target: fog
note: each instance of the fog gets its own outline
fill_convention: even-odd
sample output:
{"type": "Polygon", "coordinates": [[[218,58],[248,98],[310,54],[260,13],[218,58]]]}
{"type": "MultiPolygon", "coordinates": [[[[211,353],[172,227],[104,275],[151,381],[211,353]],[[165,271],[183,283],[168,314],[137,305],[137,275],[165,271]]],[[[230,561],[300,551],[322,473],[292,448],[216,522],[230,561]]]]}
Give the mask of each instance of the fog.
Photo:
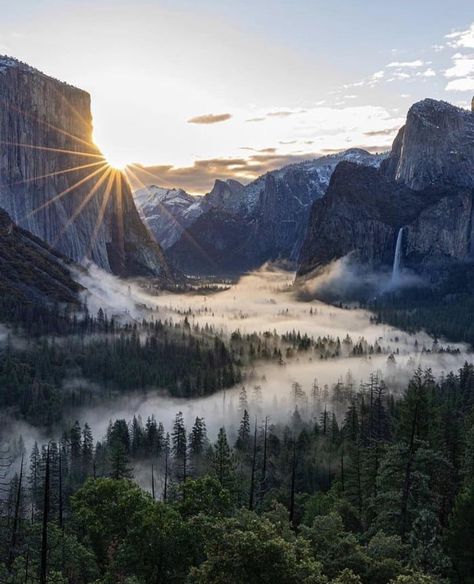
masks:
{"type": "Polygon", "coordinates": [[[349,302],[362,299],[364,300],[371,299],[386,293],[416,287],[421,288],[429,285],[421,276],[406,268],[394,273],[393,269],[388,267],[375,270],[359,263],[353,258],[351,253],[341,258],[336,260],[314,275],[304,278],[299,287],[299,297],[305,300],[316,297],[329,302],[349,302]]]}
{"type": "MultiPolygon", "coordinates": [[[[105,389],[80,378],[69,378],[66,383],[89,388],[97,399],[94,406],[70,411],[50,436],[23,423],[1,423],[13,440],[13,450],[19,451],[22,440],[28,453],[35,441],[44,442],[49,438],[56,438],[76,420],[91,427],[95,440],[101,440],[105,435],[109,422],[122,417],[130,421],[135,414],[144,420],[153,414],[170,431],[177,411],[182,411],[189,430],[197,416],[205,418],[210,440],[215,438],[219,427],[225,426],[231,438],[235,436],[243,412],[238,397],[245,386],[250,415],[261,422],[265,416],[273,423],[286,423],[297,409],[303,420],[317,418],[323,409],[335,412],[339,418],[343,417],[345,404],[336,397],[335,386],[342,382],[346,388],[357,389],[374,375],[386,382],[387,390],[396,393],[402,392],[416,367],[431,368],[436,377],[458,369],[472,357],[467,346],[440,341],[436,343],[424,332],[412,335],[389,326],[374,324],[369,312],[355,308],[339,308],[311,298],[323,290],[347,290],[356,273],[341,261],[324,275],[294,286],[294,274],[267,266],[245,276],[227,289],[213,293],[196,290],[185,293],[160,292],[149,283],[122,281],[92,265],[85,271],[78,271],[75,276],[87,288],[83,299],[92,315],[102,308],[108,315],[125,322],[143,319],[171,319],[175,322],[187,319],[192,324],[211,325],[225,341],[236,329],[243,333],[274,331],[280,335],[294,330],[314,338],[328,336],[342,340],[349,334],[355,344],[361,339],[380,347],[380,352],[371,355],[353,356],[341,351],[341,356],[324,359],[315,358],[312,350],[284,358],[284,364],[273,361],[257,361],[243,371],[243,381],[237,386],[204,398],[176,399],[166,394],[166,389],[149,388],[146,392],[140,391],[105,398],[105,389]],[[292,387],[294,383],[300,384],[306,395],[296,402],[292,387]],[[315,384],[319,388],[316,393],[312,389],[315,384]],[[449,345],[450,352],[442,351],[449,345]]],[[[0,327],[0,342],[7,337],[8,331],[0,327]]],[[[382,285],[389,280],[379,279],[382,285]]]]}
{"type": "Polygon", "coordinates": [[[336,408],[331,402],[332,387],[340,381],[348,381],[356,389],[374,374],[384,379],[390,391],[401,392],[417,367],[431,368],[436,377],[457,369],[472,357],[465,345],[440,342],[434,345],[434,340],[424,332],[412,335],[389,326],[371,323],[370,312],[358,309],[340,308],[307,298],[321,285],[334,286],[344,279],[347,288],[355,273],[345,269],[343,265],[314,281],[306,281],[303,288],[294,285],[294,274],[267,266],[243,277],[228,289],[211,294],[194,291],[187,293],[149,293],[140,284],[122,281],[93,267],[80,281],[89,289],[87,303],[91,312],[101,307],[109,314],[120,315],[122,319],[159,318],[172,318],[174,322],[187,318],[191,324],[211,325],[226,339],[236,329],[243,333],[274,331],[280,334],[297,330],[312,337],[331,336],[343,340],[348,333],[355,343],[362,338],[381,347],[381,354],[360,357],[348,356],[325,360],[314,359],[309,352],[286,360],[283,366],[275,363],[257,362],[245,371],[242,384],[205,398],[181,399],[172,398],[151,388],[146,394],[139,393],[117,398],[90,409],[84,409],[73,413],[74,417],[90,424],[96,438],[104,436],[109,420],[139,416],[144,420],[152,414],[169,429],[177,412],[182,411],[189,427],[197,416],[204,416],[212,439],[223,424],[231,431],[236,428],[240,418],[239,392],[244,385],[249,397],[249,408],[254,416],[269,416],[273,421],[286,422],[297,406],[302,416],[314,416],[318,413],[304,404],[296,404],[292,398],[292,384],[298,382],[309,397],[315,379],[325,395],[319,402],[319,407],[336,408]],[[260,387],[258,400],[251,400],[255,385],[260,387]],[[448,345],[459,353],[438,352],[448,345]],[[387,359],[393,353],[396,359],[387,359]]]}

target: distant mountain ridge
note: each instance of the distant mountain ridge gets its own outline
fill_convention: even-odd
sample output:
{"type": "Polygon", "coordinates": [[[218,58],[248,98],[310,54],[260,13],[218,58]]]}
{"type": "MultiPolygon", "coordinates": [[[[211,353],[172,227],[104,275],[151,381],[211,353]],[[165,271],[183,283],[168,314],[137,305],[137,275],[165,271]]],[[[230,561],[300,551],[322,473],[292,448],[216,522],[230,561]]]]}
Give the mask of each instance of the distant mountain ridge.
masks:
{"type": "Polygon", "coordinates": [[[194,274],[235,273],[254,268],[270,260],[296,261],[303,238],[312,203],[323,196],[328,186],[332,173],[339,162],[349,160],[357,164],[378,167],[386,156],[371,154],[361,149],[351,149],[344,152],[321,157],[314,160],[293,164],[267,173],[245,186],[234,180],[216,180],[213,188],[206,196],[190,200],[181,196],[179,204],[170,205],[163,197],[163,191],[156,187],[148,187],[149,199],[145,193],[146,189],[141,189],[134,194],[140,212],[157,239],[166,249],[171,262],[187,273],[194,274]],[[179,237],[171,235],[173,220],[157,221],[161,204],[174,218],[174,228],[180,232],[179,237]]]}
{"type": "Polygon", "coordinates": [[[169,279],[171,275],[161,249],[151,236],[138,215],[127,179],[117,171],[113,172],[92,139],[92,118],[88,93],[52,78],[15,59],[0,56],[0,208],[5,209],[16,223],[48,243],[53,248],[76,262],[92,260],[102,268],[122,276],[152,276],[169,279]]]}

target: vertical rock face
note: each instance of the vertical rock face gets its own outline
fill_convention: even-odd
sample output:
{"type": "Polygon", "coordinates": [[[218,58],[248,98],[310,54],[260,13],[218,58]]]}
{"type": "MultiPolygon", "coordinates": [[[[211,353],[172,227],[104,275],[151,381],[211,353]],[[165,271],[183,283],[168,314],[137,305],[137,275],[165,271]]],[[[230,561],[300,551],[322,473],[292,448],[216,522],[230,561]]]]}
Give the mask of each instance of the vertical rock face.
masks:
{"type": "Polygon", "coordinates": [[[168,272],[161,249],[152,239],[138,215],[128,183],[120,173],[111,169],[92,139],[92,119],[90,109],[90,96],[85,92],[49,77],[13,59],[0,57],[0,207],[6,210],[16,223],[50,244],[53,248],[75,261],[82,262],[91,259],[101,267],[120,275],[151,275],[167,277],[168,272]]]}
{"type": "Polygon", "coordinates": [[[454,106],[448,103],[431,99],[426,99],[413,105],[407,115],[406,125],[401,129],[393,145],[391,154],[385,165],[389,177],[416,190],[420,190],[438,184],[447,184],[462,187],[474,187],[474,117],[473,113],[454,106]]]}
{"type": "Polygon", "coordinates": [[[463,189],[449,196],[442,198],[437,204],[429,206],[420,213],[414,222],[406,228],[405,263],[412,266],[428,266],[435,263],[472,260],[474,239],[473,234],[473,193],[468,189],[463,189]]]}
{"type": "Polygon", "coordinates": [[[203,205],[206,209],[217,208],[229,213],[241,213],[246,211],[245,207],[244,186],[236,180],[230,179],[225,181],[217,179],[212,189],[202,201],[203,205]]]}
{"type": "Polygon", "coordinates": [[[408,113],[406,125],[400,130],[393,144],[391,153],[378,170],[341,163],[336,169],[325,197],[314,204],[306,236],[299,259],[299,274],[304,275],[350,253],[360,261],[371,265],[390,264],[393,260],[398,230],[404,226],[403,249],[403,264],[418,270],[430,270],[446,263],[474,261],[473,219],[474,181],[474,114],[446,103],[427,99],[415,104],[408,113]]]}

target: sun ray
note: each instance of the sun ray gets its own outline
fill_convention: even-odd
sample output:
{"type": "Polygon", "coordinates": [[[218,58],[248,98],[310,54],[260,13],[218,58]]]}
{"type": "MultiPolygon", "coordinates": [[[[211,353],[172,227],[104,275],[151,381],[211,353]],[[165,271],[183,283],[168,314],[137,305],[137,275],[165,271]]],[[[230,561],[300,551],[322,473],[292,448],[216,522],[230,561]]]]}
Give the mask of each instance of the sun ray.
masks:
{"type": "Polygon", "coordinates": [[[157,178],[157,176],[152,173],[145,168],[145,167],[137,165],[136,163],[132,163],[127,166],[134,168],[138,173],[138,171],[143,172],[147,174],[156,180],[157,178]]]}
{"type": "Polygon", "coordinates": [[[99,161],[74,167],[41,175],[35,176],[31,178],[18,181],[10,183],[5,183],[1,186],[13,187],[12,186],[34,182],[41,179],[48,178],[65,174],[105,164],[103,160],[99,161]]]}
{"type": "Polygon", "coordinates": [[[58,234],[56,238],[53,242],[53,246],[56,245],[59,240],[70,226],[71,226],[88,203],[90,202],[92,198],[101,186],[112,171],[113,169],[108,167],[103,174],[89,192],[65,224],[58,234]]]}
{"type": "Polygon", "coordinates": [[[124,225],[123,220],[124,216],[123,209],[122,175],[122,173],[116,169],[115,170],[116,174],[115,175],[117,187],[116,200],[117,207],[116,212],[117,229],[119,230],[118,237],[120,243],[124,240],[124,225]]]}
{"type": "MultiPolygon", "coordinates": [[[[43,120],[29,112],[25,112],[19,108],[12,105],[3,100],[5,105],[8,109],[13,110],[25,117],[32,119],[38,123],[49,128],[53,129],[59,133],[71,138],[92,148],[94,148],[94,144],[87,140],[79,137],[69,132],[50,123],[43,120]]],[[[86,122],[83,120],[84,124],[86,122]]]]}
{"type": "Polygon", "coordinates": [[[116,181],[116,176],[117,171],[115,169],[111,169],[106,187],[104,193],[96,223],[92,234],[90,244],[88,250],[88,255],[91,255],[92,249],[98,235],[99,230],[102,224],[112,188],[112,185],[115,179],[116,181]]]}
{"type": "Polygon", "coordinates": [[[72,191],[88,181],[101,172],[103,172],[106,168],[110,168],[106,162],[98,169],[84,177],[47,201],[27,214],[26,219],[37,213],[43,209],[72,191]]]}
{"type": "Polygon", "coordinates": [[[22,148],[27,148],[37,150],[41,150],[59,153],[70,154],[80,156],[90,157],[97,158],[101,159],[105,161],[105,158],[103,154],[90,153],[79,151],[57,148],[35,145],[14,142],[0,141],[0,145],[14,146],[22,148]]]}
{"type": "Polygon", "coordinates": [[[73,114],[75,114],[79,120],[87,126],[91,125],[90,124],[90,119],[88,119],[81,114],[70,102],[66,96],[62,93],[55,87],[53,87],[53,90],[60,98],[63,101],[73,114]]]}
{"type": "MultiPolygon", "coordinates": [[[[160,203],[158,203],[160,209],[178,225],[182,231],[182,236],[184,236],[206,260],[210,262],[211,265],[218,266],[214,259],[210,257],[208,253],[201,247],[189,233],[185,227],[179,223],[179,221],[160,203]]],[[[133,165],[129,165],[124,171],[126,174],[130,173],[135,180],[145,189],[151,194],[149,187],[142,182],[140,178],[135,174],[131,168],[129,168],[133,165]]]]}

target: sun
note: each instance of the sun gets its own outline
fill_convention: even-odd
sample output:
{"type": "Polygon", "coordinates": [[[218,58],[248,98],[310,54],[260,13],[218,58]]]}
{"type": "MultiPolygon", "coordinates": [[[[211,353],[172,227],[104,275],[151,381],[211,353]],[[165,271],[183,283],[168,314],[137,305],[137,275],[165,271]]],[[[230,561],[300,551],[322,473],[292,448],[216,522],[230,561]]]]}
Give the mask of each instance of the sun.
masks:
{"type": "Polygon", "coordinates": [[[109,167],[110,167],[115,170],[120,171],[121,171],[125,170],[130,163],[119,155],[114,155],[110,156],[106,156],[106,159],[108,163],[109,167]]]}
{"type": "Polygon", "coordinates": [[[120,148],[108,148],[96,140],[94,135],[93,141],[97,146],[109,168],[113,169],[117,171],[123,171],[131,164],[130,159],[127,155],[127,151],[124,147],[120,148]]]}

